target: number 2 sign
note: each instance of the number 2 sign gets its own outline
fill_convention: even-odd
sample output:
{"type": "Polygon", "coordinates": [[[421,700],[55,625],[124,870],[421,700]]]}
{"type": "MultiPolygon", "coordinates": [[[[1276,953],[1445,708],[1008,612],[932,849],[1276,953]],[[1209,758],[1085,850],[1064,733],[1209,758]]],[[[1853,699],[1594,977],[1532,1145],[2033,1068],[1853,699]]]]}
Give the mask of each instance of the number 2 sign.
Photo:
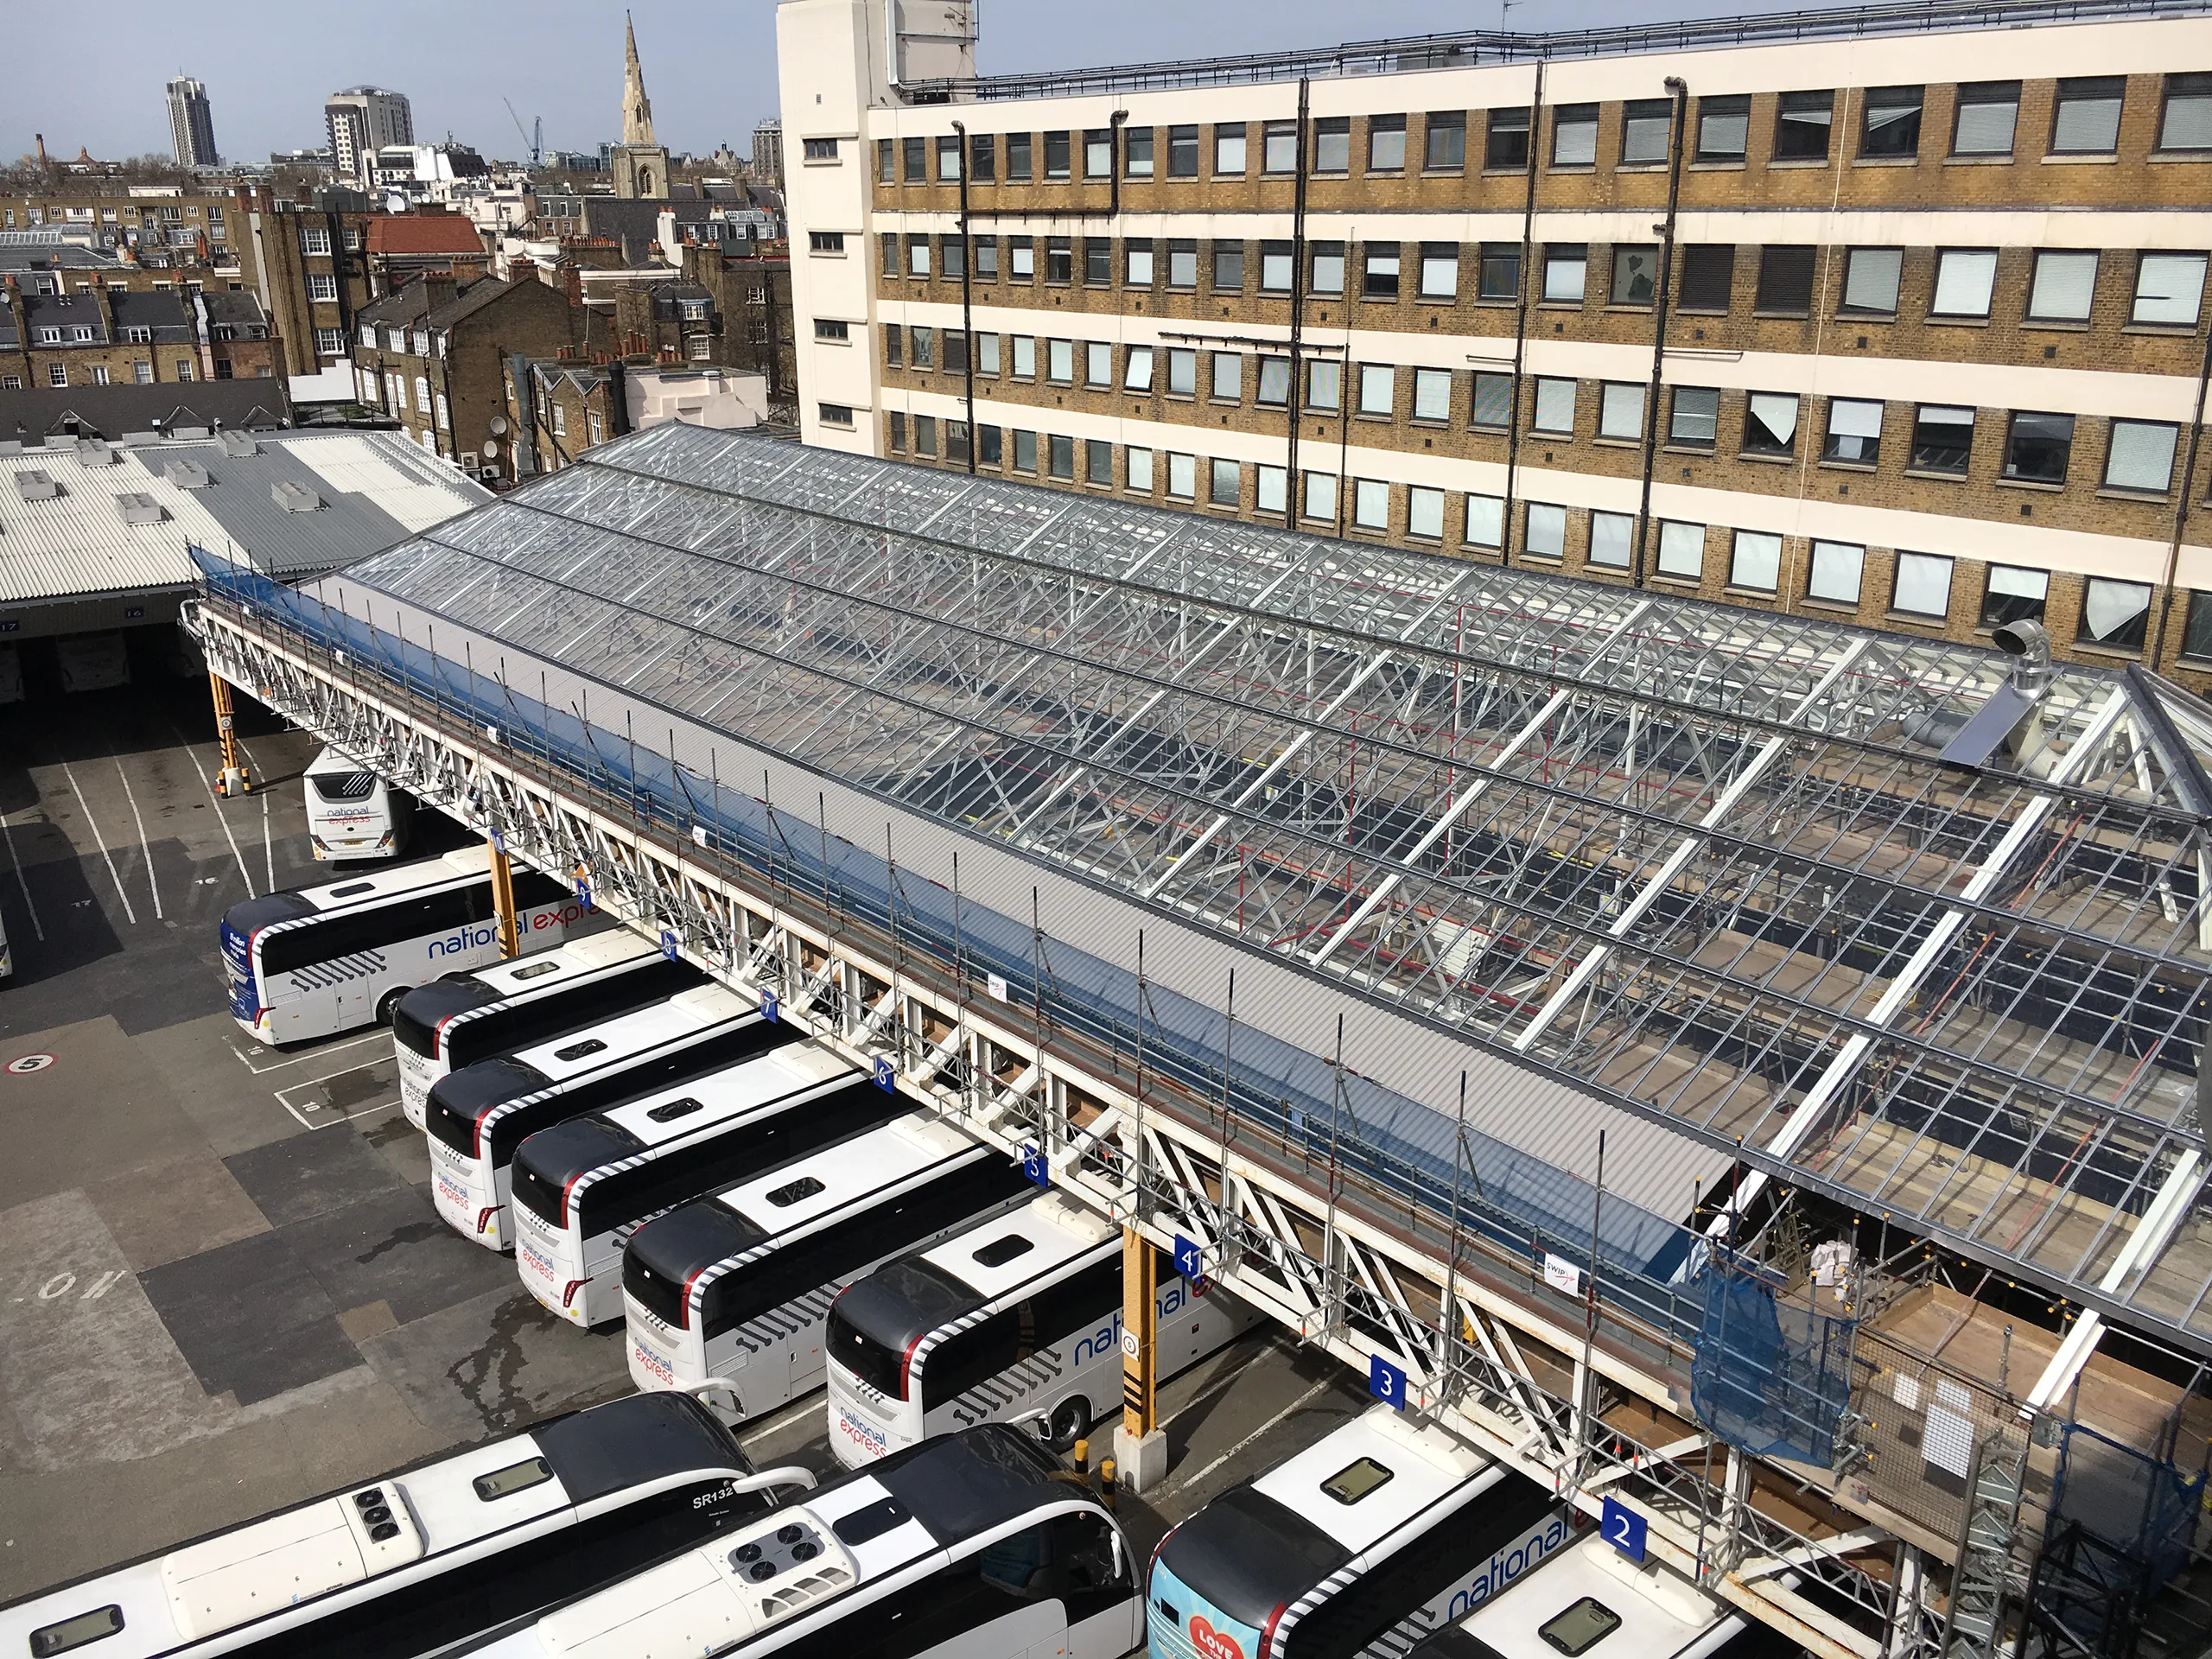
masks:
{"type": "Polygon", "coordinates": [[[1646,1559],[1647,1522],[1645,1517],[1627,1508],[1612,1497],[1605,1498],[1601,1516],[1601,1533],[1605,1541],[1635,1561],[1641,1563],[1646,1559]]]}

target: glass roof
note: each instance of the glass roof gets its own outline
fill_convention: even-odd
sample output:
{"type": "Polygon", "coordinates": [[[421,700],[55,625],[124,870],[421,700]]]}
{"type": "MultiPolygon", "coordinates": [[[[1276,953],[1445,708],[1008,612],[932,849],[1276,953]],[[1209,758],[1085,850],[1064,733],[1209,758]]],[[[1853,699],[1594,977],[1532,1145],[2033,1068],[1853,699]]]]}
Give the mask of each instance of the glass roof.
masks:
{"type": "Polygon", "coordinates": [[[2196,1080],[2212,940],[2204,774],[2212,711],[2156,677],[2062,664],[1980,766],[1940,758],[1980,709],[2007,696],[2009,660],[1986,650],[1362,544],[672,424],[620,439],[489,506],[349,569],[356,582],[1160,907],[1731,1150],[1754,1164],[2212,1352],[2212,1217],[2205,1211],[2196,1080]]]}

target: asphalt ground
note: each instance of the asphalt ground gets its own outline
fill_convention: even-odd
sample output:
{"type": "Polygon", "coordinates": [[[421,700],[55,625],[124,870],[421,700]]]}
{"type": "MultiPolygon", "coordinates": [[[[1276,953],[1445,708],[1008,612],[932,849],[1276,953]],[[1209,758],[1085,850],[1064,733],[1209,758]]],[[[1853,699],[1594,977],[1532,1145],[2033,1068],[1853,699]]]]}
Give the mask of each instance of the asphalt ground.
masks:
{"type": "MultiPolygon", "coordinates": [[[[212,792],[219,762],[206,684],[142,663],[132,687],[0,709],[0,908],[16,969],[0,986],[0,1066],[44,1054],[33,1071],[0,1070],[0,1599],[6,1599],[629,1389],[619,1332],[581,1333],[541,1311],[505,1258],[458,1238],[434,1214],[423,1139],[401,1116],[388,1033],[377,1030],[278,1052],[250,1042],[228,1017],[216,928],[227,906],[248,896],[334,877],[308,854],[299,775],[316,746],[247,704],[238,713],[257,787],[227,801],[212,792]]],[[[1220,1490],[1309,1443],[1365,1404],[1361,1380],[1285,1337],[1262,1332],[1161,1386],[1172,1453],[1168,1484],[1121,1509],[1139,1549],[1220,1490]]],[[[745,1431],[754,1461],[832,1469],[818,1392],[745,1431]]],[[[412,855],[462,843],[466,834],[435,813],[417,812],[412,855]]]]}

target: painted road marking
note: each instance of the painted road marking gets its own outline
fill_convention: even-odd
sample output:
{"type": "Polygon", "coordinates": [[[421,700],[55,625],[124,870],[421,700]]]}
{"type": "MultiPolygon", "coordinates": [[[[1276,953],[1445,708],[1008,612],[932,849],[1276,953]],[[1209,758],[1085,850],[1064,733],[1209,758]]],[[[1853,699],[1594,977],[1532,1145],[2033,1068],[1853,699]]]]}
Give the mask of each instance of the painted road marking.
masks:
{"type": "Polygon", "coordinates": [[[0,814],[0,840],[4,840],[11,863],[37,938],[41,943],[44,941],[42,925],[38,916],[4,814],[0,814]]]}
{"type": "Polygon", "coordinates": [[[144,861],[156,919],[163,919],[164,916],[151,857],[150,844],[146,835],[143,817],[127,775],[118,756],[111,753],[111,758],[124,786],[138,832],[140,849],[144,861]]]}
{"type": "Polygon", "coordinates": [[[270,814],[269,776],[241,738],[238,747],[245,755],[252,775],[260,780],[262,817],[264,837],[264,853],[268,890],[273,893],[276,889],[273,861],[273,835],[270,814]]]}
{"type": "Polygon", "coordinates": [[[65,760],[60,766],[92,830],[130,921],[135,926],[137,920],[136,914],[99,827],[88,805],[68,764],[65,760]]]}
{"type": "Polygon", "coordinates": [[[248,890],[250,899],[257,895],[243,854],[223,810],[223,798],[215,793],[209,776],[179,727],[172,721],[172,729],[177,735],[179,745],[190,760],[200,778],[221,823],[248,890]]]}
{"type": "Polygon", "coordinates": [[[27,1053],[8,1062],[5,1069],[8,1073],[19,1076],[34,1074],[55,1064],[57,1057],[51,1053],[27,1053]]]}
{"type": "MultiPolygon", "coordinates": [[[[234,1055],[250,1072],[257,1075],[324,1058],[357,1045],[381,1040],[388,1042],[391,1040],[387,1031],[379,1027],[356,1037],[339,1041],[265,1065],[257,1065],[232,1042],[228,1045],[234,1055]]],[[[263,1053],[276,1052],[261,1048],[263,1053]]]]}
{"type": "Polygon", "coordinates": [[[1170,1490],[1185,1488],[1195,1484],[1222,1466],[1287,1418],[1325,1392],[1338,1385],[1338,1379],[1331,1377],[1318,1382],[1235,1445],[1196,1471],[1167,1483],[1170,1490]]]}

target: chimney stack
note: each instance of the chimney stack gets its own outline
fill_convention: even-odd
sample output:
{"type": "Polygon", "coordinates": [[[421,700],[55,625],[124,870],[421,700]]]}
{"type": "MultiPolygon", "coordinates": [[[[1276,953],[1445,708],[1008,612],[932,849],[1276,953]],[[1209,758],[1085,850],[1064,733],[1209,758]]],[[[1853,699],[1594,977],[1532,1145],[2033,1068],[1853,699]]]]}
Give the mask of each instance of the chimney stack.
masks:
{"type": "Polygon", "coordinates": [[[38,165],[42,168],[49,165],[49,160],[41,133],[36,133],[35,137],[38,165]]]}

